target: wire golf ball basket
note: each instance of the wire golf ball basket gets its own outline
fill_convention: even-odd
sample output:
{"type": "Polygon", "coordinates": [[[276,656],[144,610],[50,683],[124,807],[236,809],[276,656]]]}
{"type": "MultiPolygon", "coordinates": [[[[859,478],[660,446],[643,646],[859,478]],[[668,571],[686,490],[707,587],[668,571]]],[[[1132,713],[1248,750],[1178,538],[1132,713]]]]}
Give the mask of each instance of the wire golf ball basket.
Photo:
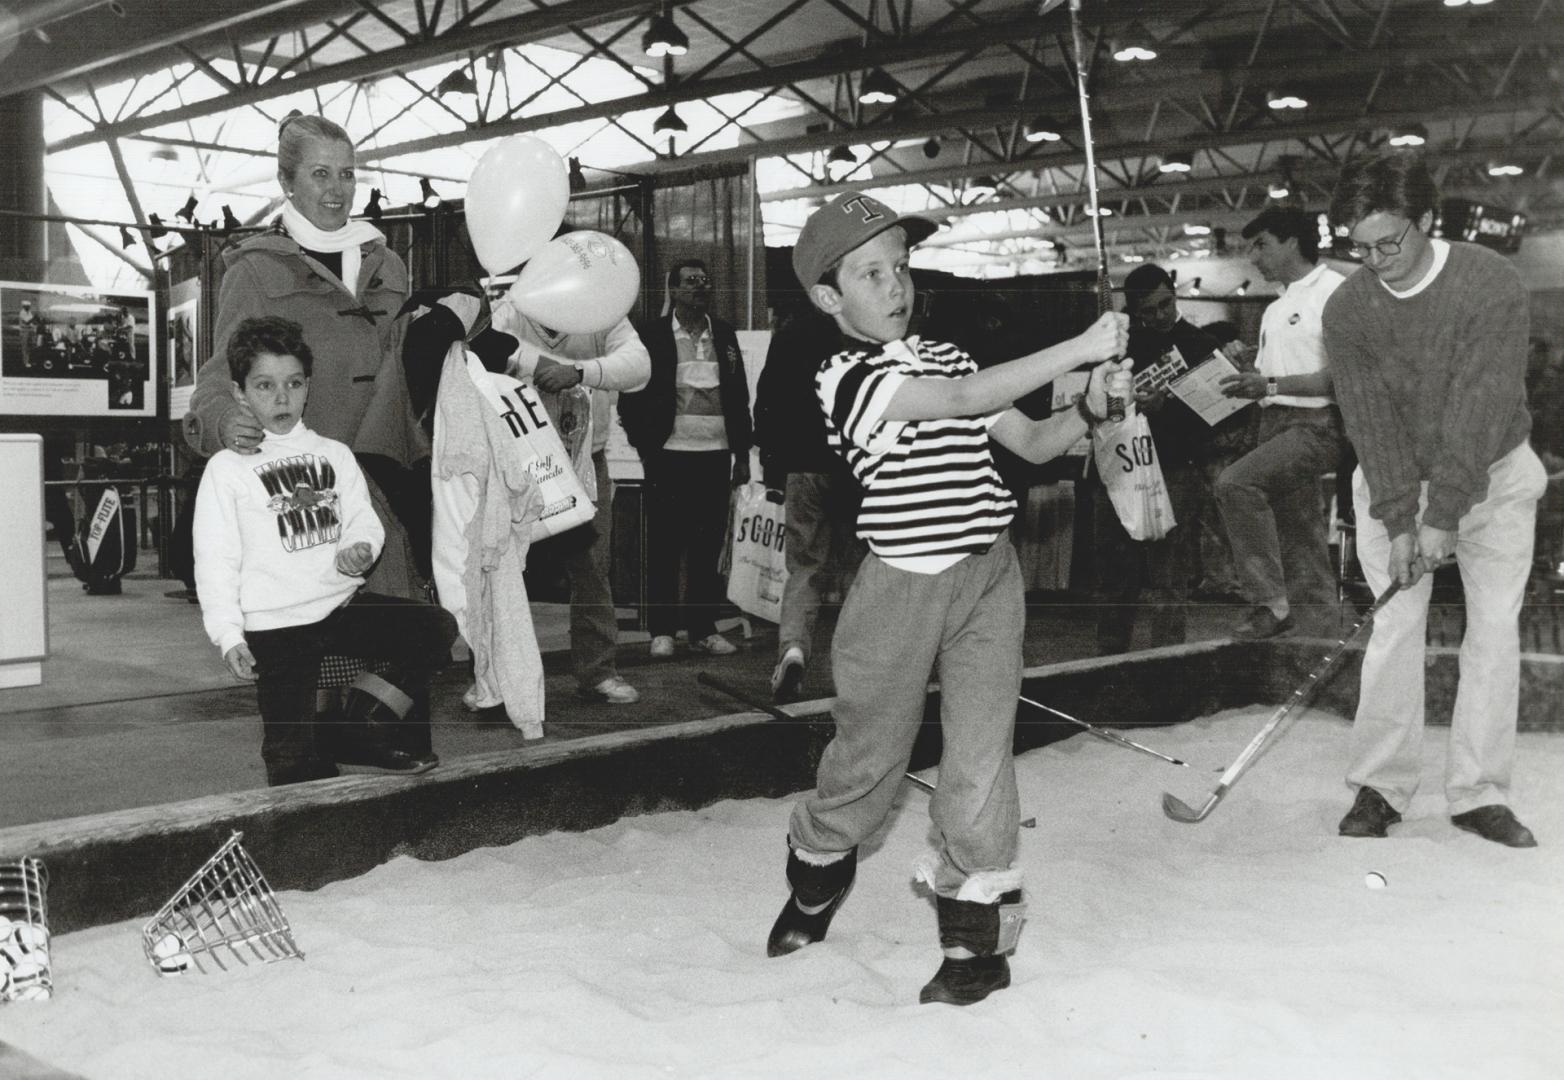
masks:
{"type": "Polygon", "coordinates": [[[236,831],[209,860],[186,881],[142,929],[143,950],[151,966],[162,976],[181,975],[192,968],[206,974],[205,959],[226,971],[233,960],[243,965],[303,957],[271,887],[240,841],[243,833],[236,831]]]}
{"type": "Polygon", "coordinates": [[[0,1002],[46,1000],[52,996],[52,976],[49,951],[50,937],[47,922],[47,869],[40,860],[29,856],[19,860],[0,862],[0,1002]]]}

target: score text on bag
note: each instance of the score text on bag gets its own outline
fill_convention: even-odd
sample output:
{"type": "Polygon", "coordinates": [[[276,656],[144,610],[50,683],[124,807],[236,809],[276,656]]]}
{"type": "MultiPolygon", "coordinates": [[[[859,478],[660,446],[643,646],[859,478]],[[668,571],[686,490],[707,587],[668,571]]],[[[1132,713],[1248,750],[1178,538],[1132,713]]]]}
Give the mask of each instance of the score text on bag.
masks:
{"type": "Polygon", "coordinates": [[[1092,432],[1094,459],[1099,476],[1128,535],[1136,541],[1161,540],[1176,523],[1149,426],[1143,414],[1137,411],[1121,422],[1098,424],[1092,432]]]}
{"type": "Polygon", "coordinates": [[[766,499],[764,484],[748,483],[739,488],[736,495],[729,541],[730,554],[727,598],[747,614],[779,624],[781,617],[781,602],[787,575],[784,551],[785,537],[785,518],[783,506],[766,499]]]}

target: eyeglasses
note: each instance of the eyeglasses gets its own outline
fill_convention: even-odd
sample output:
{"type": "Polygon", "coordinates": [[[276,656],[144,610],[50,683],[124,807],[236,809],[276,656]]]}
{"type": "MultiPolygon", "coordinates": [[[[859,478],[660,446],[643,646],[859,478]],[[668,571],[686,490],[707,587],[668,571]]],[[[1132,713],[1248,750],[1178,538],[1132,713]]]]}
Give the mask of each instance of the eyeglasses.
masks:
{"type": "Polygon", "coordinates": [[[1413,222],[1409,220],[1407,226],[1395,240],[1381,240],[1368,244],[1361,244],[1349,242],[1345,249],[1348,255],[1356,259],[1365,259],[1370,249],[1383,258],[1388,258],[1394,256],[1400,252],[1404,239],[1412,227],[1413,222]]]}

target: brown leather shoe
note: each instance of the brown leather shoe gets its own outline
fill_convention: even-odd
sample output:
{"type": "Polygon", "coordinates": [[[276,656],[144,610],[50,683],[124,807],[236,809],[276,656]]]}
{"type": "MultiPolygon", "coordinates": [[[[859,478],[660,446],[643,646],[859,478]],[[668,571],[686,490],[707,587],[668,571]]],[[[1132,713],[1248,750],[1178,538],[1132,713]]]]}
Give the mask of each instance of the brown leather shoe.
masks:
{"type": "Polygon", "coordinates": [[[1402,815],[1393,809],[1377,790],[1364,785],[1358,791],[1353,806],[1340,822],[1338,828],[1339,834],[1348,837],[1371,838],[1385,838],[1389,827],[1402,821],[1402,815]]]}
{"type": "Polygon", "coordinates": [[[1519,822],[1509,807],[1501,804],[1490,804],[1451,817],[1452,824],[1463,830],[1474,833],[1490,841],[1514,848],[1531,848],[1537,846],[1537,841],[1531,831],[1519,822]]]}

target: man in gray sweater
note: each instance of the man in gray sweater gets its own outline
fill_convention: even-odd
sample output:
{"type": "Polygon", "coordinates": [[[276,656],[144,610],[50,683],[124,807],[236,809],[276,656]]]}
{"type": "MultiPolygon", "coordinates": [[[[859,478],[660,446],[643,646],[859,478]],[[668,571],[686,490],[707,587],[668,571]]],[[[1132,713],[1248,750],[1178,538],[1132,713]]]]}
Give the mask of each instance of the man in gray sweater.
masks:
{"type": "Polygon", "coordinates": [[[1367,581],[1378,595],[1395,579],[1403,589],[1377,616],[1364,657],[1348,784],[1357,790],[1355,802],[1338,829],[1343,836],[1382,837],[1408,807],[1421,775],[1426,621],[1434,568],[1454,555],[1464,584],[1467,620],[1443,780],[1453,825],[1513,848],[1537,843],[1508,807],[1519,690],[1519,611],[1532,560],[1536,504],[1547,480],[1527,438],[1531,425],[1524,391],[1528,330],[1528,298],[1517,272],[1503,257],[1476,245],[1430,238],[1438,192],[1420,156],[1394,152],[1355,160],[1341,173],[1329,214],[1364,264],[1328,299],[1322,321],[1344,425],[1361,461],[1353,482],[1359,556],[1367,581]]]}

